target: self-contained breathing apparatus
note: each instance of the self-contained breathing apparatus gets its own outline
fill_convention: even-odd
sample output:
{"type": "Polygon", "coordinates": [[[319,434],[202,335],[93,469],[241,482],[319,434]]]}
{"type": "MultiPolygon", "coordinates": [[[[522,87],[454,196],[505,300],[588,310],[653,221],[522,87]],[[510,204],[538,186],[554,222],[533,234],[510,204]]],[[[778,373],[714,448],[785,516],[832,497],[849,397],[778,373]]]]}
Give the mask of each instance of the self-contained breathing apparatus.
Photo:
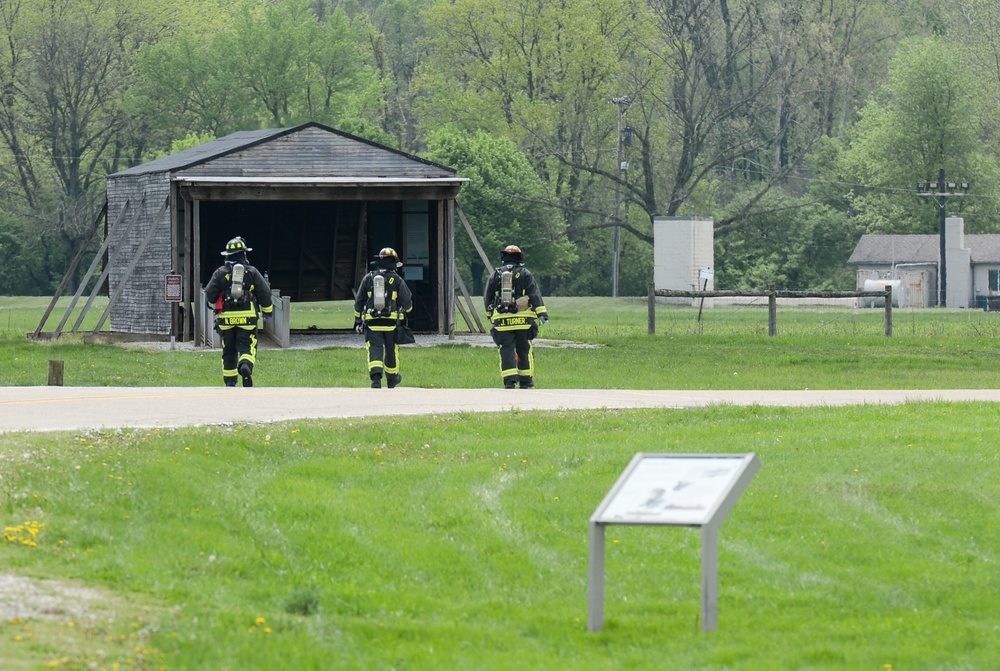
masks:
{"type": "Polygon", "coordinates": [[[251,300],[249,288],[245,286],[244,281],[246,274],[246,267],[241,263],[233,263],[230,275],[231,279],[230,284],[225,293],[224,306],[226,310],[240,310],[249,309],[251,300]]]}
{"type": "Polygon", "coordinates": [[[369,311],[372,317],[389,317],[392,311],[391,300],[386,288],[386,283],[385,270],[373,271],[373,282],[372,297],[370,302],[369,311]]]}
{"type": "Polygon", "coordinates": [[[499,295],[493,309],[497,312],[504,314],[514,314],[526,310],[530,307],[530,298],[526,296],[515,297],[513,265],[509,264],[505,266],[497,269],[499,276],[499,295]]]}

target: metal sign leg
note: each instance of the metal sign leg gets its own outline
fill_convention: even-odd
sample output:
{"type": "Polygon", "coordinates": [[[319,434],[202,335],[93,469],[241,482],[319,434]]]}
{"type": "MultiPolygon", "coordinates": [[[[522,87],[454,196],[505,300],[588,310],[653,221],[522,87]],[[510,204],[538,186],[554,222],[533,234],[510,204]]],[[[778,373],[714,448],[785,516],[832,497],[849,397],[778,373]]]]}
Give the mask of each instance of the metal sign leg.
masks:
{"type": "Polygon", "coordinates": [[[588,631],[594,632],[599,631],[603,628],[604,620],[604,584],[605,562],[605,525],[591,522],[589,536],[588,600],[588,631]]]}

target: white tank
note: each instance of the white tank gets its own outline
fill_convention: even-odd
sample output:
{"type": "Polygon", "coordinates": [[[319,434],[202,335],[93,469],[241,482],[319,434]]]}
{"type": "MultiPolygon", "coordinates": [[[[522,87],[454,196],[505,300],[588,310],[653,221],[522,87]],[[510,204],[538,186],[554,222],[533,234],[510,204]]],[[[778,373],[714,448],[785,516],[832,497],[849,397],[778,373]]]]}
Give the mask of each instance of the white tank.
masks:
{"type": "MultiPolygon", "coordinates": [[[[905,303],[904,290],[902,281],[897,279],[892,280],[882,279],[865,279],[863,291],[885,291],[886,284],[892,288],[892,307],[899,307],[905,303]]],[[[864,297],[861,304],[866,307],[885,307],[885,301],[884,297],[864,297]]]]}

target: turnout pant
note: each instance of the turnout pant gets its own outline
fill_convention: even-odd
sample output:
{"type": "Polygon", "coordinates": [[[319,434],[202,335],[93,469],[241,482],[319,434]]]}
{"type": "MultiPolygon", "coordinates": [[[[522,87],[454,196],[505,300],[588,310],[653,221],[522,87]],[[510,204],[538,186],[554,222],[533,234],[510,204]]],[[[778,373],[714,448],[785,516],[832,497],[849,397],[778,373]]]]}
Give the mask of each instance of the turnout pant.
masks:
{"type": "Polygon", "coordinates": [[[533,350],[529,329],[501,331],[493,329],[492,336],[499,349],[501,376],[505,386],[511,386],[518,382],[524,387],[529,387],[533,385],[533,350]]]}
{"type": "Polygon", "coordinates": [[[235,386],[239,375],[239,365],[248,361],[251,374],[255,363],[257,341],[256,329],[246,329],[238,327],[221,328],[223,376],[226,386],[235,386]]]}
{"type": "Polygon", "coordinates": [[[365,332],[369,376],[373,379],[381,379],[384,370],[387,378],[398,376],[399,372],[399,348],[396,342],[396,333],[395,329],[388,331],[376,331],[366,327],[365,332]]]}

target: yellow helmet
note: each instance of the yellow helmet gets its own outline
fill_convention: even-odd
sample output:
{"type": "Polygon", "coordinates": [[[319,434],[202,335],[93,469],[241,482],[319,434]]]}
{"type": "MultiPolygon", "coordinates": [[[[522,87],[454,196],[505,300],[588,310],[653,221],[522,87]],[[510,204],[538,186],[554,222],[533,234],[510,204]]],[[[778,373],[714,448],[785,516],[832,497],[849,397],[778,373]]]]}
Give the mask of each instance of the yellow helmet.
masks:
{"type": "Polygon", "coordinates": [[[248,248],[246,241],[241,237],[237,236],[228,241],[226,245],[226,249],[220,254],[227,257],[233,255],[252,251],[252,248],[248,248]]]}
{"type": "Polygon", "coordinates": [[[403,265],[399,260],[397,252],[392,247],[384,247],[379,252],[376,259],[376,262],[379,268],[388,270],[393,269],[397,269],[403,265]]]}
{"type": "Polygon", "coordinates": [[[524,257],[523,253],[519,247],[515,245],[509,245],[503,249],[500,255],[502,261],[506,260],[506,257],[512,257],[519,262],[523,262],[524,257]]]}

